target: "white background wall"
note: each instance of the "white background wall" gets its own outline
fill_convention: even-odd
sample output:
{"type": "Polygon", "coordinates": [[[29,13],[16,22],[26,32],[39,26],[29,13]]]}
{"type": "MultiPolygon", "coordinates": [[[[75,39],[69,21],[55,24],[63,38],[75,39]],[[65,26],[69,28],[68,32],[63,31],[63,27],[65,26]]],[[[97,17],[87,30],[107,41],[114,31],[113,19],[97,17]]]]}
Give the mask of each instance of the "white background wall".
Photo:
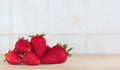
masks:
{"type": "Polygon", "coordinates": [[[46,40],[47,38],[47,43],[51,46],[55,45],[58,42],[67,43],[69,47],[74,47],[73,53],[90,54],[109,54],[120,53],[120,0],[0,0],[0,53],[3,53],[7,52],[9,48],[14,48],[15,42],[16,42],[18,37],[25,36],[29,35],[30,34],[42,33],[43,32],[47,33],[46,40]]]}

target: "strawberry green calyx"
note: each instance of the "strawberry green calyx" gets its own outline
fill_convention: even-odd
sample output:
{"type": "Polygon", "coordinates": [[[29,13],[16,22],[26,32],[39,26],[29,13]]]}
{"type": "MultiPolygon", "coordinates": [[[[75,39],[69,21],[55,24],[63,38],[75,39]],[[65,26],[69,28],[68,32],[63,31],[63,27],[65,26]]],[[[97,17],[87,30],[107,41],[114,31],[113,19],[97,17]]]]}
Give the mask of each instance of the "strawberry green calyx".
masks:
{"type": "Polygon", "coordinates": [[[24,37],[18,37],[18,40],[23,40],[23,39],[27,41],[30,41],[28,39],[24,39],[24,37]]]}
{"type": "Polygon", "coordinates": [[[61,43],[57,43],[58,46],[62,46],[66,52],[67,52],[69,57],[70,57],[73,55],[69,52],[74,48],[70,48],[67,50],[68,47],[67,44],[63,44],[63,46],[61,43]]]}
{"type": "Polygon", "coordinates": [[[24,37],[18,37],[19,41],[21,39],[24,39],[24,37]]]}
{"type": "Polygon", "coordinates": [[[70,48],[66,51],[69,52],[74,48],[70,48]]]}
{"type": "Polygon", "coordinates": [[[34,37],[36,35],[30,35],[27,37],[34,37]]]}
{"type": "Polygon", "coordinates": [[[73,55],[69,52],[74,48],[70,48],[67,50],[67,44],[63,44],[63,48],[67,51],[69,58],[70,57],[73,55]]]}
{"type": "Polygon", "coordinates": [[[67,51],[70,58],[71,56],[73,55],[69,52],[74,48],[69,48],[67,51]]]}
{"type": "MultiPolygon", "coordinates": [[[[6,57],[7,54],[6,52],[4,55],[6,57]]],[[[6,58],[4,60],[4,62],[6,62],[6,58]]]]}
{"type": "Polygon", "coordinates": [[[18,40],[24,39],[24,37],[18,37],[18,40]]]}
{"type": "Polygon", "coordinates": [[[7,53],[5,53],[4,56],[5,57],[4,62],[6,62],[6,59],[7,53]]]}
{"type": "Polygon", "coordinates": [[[30,37],[41,36],[45,36],[47,34],[44,33],[40,33],[42,34],[30,35],[28,36],[30,37]]]}
{"type": "Polygon", "coordinates": [[[36,36],[45,36],[47,34],[44,33],[40,33],[42,34],[36,34],[36,36]]]}
{"type": "Polygon", "coordinates": [[[4,58],[4,62],[6,62],[6,55],[12,50],[9,48],[8,52],[4,54],[5,60],[4,58]]]}
{"type": "Polygon", "coordinates": [[[62,46],[62,44],[60,43],[55,44],[58,46],[62,46]]]}
{"type": "Polygon", "coordinates": [[[63,44],[63,47],[66,51],[67,47],[67,44],[63,44]]]}

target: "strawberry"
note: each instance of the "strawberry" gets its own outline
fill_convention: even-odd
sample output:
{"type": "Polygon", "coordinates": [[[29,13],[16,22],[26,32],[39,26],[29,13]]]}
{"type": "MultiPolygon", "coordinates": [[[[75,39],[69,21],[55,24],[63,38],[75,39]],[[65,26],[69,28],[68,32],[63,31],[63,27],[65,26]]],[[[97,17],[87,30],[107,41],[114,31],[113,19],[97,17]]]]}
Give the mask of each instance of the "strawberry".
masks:
{"type": "Polygon", "coordinates": [[[46,48],[46,52],[50,50],[51,49],[50,46],[47,45],[46,48]]]}
{"type": "Polygon", "coordinates": [[[51,47],[47,45],[46,48],[46,50],[43,56],[51,49],[51,47]]]}
{"type": "Polygon", "coordinates": [[[47,64],[51,64],[64,63],[69,55],[72,55],[68,53],[70,52],[69,51],[73,49],[71,48],[66,51],[67,45],[68,44],[64,44],[63,46],[60,44],[56,44],[58,45],[52,46],[54,47],[50,49],[41,59],[42,63],[47,64]]]}
{"type": "Polygon", "coordinates": [[[47,49],[46,44],[46,39],[42,36],[45,36],[45,34],[42,34],[38,35],[38,34],[35,36],[33,35],[30,42],[32,47],[32,51],[39,57],[37,58],[41,58],[44,54],[46,51],[46,47],[47,49]]]}
{"type": "Polygon", "coordinates": [[[20,53],[30,52],[31,50],[31,46],[29,42],[22,37],[23,38],[21,38],[16,42],[15,46],[15,50],[20,53]]]}
{"type": "Polygon", "coordinates": [[[16,51],[10,51],[4,56],[6,57],[6,61],[10,64],[16,65],[21,64],[22,60],[22,59],[16,51]]]}
{"type": "Polygon", "coordinates": [[[25,55],[23,57],[23,63],[27,65],[37,65],[41,64],[41,62],[37,56],[32,52],[27,52],[29,53],[25,53],[25,55]]]}

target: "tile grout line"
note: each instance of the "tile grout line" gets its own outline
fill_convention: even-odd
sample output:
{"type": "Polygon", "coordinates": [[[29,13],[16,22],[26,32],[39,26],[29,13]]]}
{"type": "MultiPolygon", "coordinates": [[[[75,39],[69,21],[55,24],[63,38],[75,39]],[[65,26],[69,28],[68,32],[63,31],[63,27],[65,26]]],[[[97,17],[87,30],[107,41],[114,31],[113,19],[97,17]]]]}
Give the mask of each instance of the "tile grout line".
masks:
{"type": "Polygon", "coordinates": [[[48,1],[48,31],[49,37],[48,35],[48,40],[50,43],[50,23],[49,20],[50,22],[49,17],[50,19],[49,12],[49,0],[48,1]]]}
{"type": "MultiPolygon", "coordinates": [[[[87,35],[91,35],[95,36],[95,35],[99,36],[108,35],[120,35],[120,33],[88,33],[87,31],[87,35]]],[[[64,33],[64,35],[81,35],[83,33],[73,33],[75,34],[71,33],[64,33]]],[[[13,34],[13,36],[16,35],[25,35],[34,34],[32,33],[27,33],[25,34],[13,34]]],[[[9,33],[9,34],[0,34],[0,36],[9,36],[10,34],[10,32],[9,33]]],[[[60,36],[60,33],[49,33],[47,34],[58,35],[59,34],[60,36]]],[[[12,27],[8,26],[10,27],[9,30],[9,31],[11,31],[10,28],[12,27]]]]}
{"type": "Polygon", "coordinates": [[[86,7],[86,11],[85,9],[86,13],[86,36],[85,34],[86,38],[86,56],[88,53],[88,46],[87,42],[88,38],[88,0],[85,1],[86,7]]]}
{"type": "Polygon", "coordinates": [[[13,22],[13,0],[10,0],[9,15],[9,31],[10,35],[9,33],[10,37],[10,41],[9,39],[10,43],[10,48],[14,47],[13,46],[13,24],[12,26],[13,22]]]}
{"type": "MultiPolygon", "coordinates": [[[[9,16],[8,14],[9,18],[9,41],[11,47],[11,25],[10,21],[11,23],[10,18],[10,12],[11,4],[11,0],[7,1],[9,2],[9,16]]],[[[9,46],[9,48],[10,48],[10,47],[9,46]]]]}
{"type": "Polygon", "coordinates": [[[51,32],[51,28],[50,23],[51,25],[50,13],[50,0],[48,0],[48,26],[49,32],[48,33],[49,37],[48,35],[49,40],[48,38],[49,42],[50,44],[51,42],[51,37],[52,33],[51,32]]]}

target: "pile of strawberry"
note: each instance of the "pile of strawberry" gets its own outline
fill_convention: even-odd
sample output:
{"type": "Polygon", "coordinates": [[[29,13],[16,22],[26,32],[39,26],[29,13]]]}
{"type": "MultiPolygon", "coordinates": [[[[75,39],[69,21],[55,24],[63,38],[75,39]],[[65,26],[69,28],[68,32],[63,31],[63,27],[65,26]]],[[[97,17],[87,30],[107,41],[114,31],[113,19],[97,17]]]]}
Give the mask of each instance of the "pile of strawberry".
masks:
{"type": "Polygon", "coordinates": [[[27,40],[23,38],[21,38],[16,42],[14,50],[10,50],[9,52],[5,54],[6,61],[10,64],[15,65],[22,64],[22,63],[26,65],[32,65],[47,64],[52,64],[63,63],[67,60],[68,56],[70,56],[72,55],[68,52],[73,49],[71,48],[67,50],[66,51],[67,47],[67,44],[58,44],[58,43],[54,46],[52,48],[47,45],[46,43],[46,39],[44,38],[45,34],[39,34],[41,35],[36,34],[38,35],[32,35],[30,41],[27,40]]]}

